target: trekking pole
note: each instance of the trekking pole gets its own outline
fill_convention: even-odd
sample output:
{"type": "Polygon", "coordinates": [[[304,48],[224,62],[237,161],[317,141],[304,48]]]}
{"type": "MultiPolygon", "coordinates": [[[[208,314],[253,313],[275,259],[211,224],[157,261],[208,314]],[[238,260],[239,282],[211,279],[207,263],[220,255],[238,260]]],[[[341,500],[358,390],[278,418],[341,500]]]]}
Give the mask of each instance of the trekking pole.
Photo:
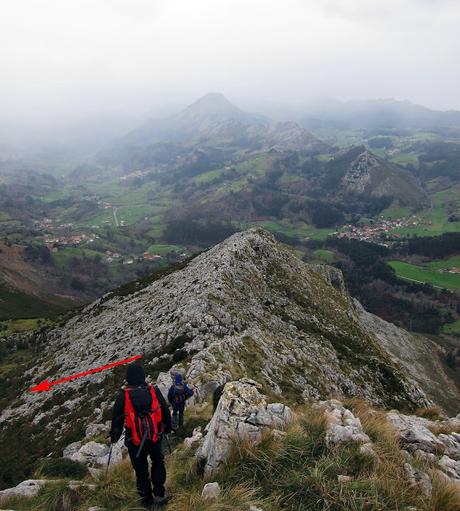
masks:
{"type": "MultiPolygon", "coordinates": [[[[109,468],[110,462],[112,458],[112,454],[113,444],[111,441],[110,446],[109,454],[109,458],[107,461],[107,467],[105,470],[105,476],[107,479],[107,475],[109,472],[109,468]]],[[[125,437],[125,433],[123,433],[120,438],[120,440],[124,438],[125,437]]],[[[118,439],[115,443],[119,442],[119,440],[118,439]]]]}
{"type": "Polygon", "coordinates": [[[166,435],[163,435],[166,440],[166,441],[168,448],[170,454],[172,454],[172,451],[169,439],[169,435],[165,434],[166,435]]]}
{"type": "Polygon", "coordinates": [[[111,444],[109,452],[108,460],[107,464],[105,477],[107,478],[109,467],[111,459],[112,454],[113,444],[111,444]]]}
{"type": "Polygon", "coordinates": [[[136,458],[139,458],[140,454],[141,451],[143,447],[147,437],[148,431],[147,429],[146,429],[143,436],[137,452],[136,454],[136,458]]]}

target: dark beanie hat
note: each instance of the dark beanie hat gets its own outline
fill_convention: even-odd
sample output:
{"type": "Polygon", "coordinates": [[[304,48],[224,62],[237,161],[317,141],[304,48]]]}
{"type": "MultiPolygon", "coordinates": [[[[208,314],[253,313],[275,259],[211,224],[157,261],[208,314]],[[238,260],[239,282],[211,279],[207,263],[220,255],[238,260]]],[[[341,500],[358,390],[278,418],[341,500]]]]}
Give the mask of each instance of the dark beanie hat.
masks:
{"type": "Polygon", "coordinates": [[[129,385],[140,385],[145,383],[145,374],[142,366],[138,364],[133,364],[128,366],[127,370],[127,374],[126,378],[129,385]]]}

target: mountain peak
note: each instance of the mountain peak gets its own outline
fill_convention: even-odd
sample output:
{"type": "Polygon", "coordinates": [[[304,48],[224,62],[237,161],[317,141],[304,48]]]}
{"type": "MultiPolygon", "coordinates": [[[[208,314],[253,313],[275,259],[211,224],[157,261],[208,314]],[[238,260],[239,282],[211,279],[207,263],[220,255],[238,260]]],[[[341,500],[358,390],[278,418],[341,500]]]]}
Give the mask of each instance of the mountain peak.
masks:
{"type": "Polygon", "coordinates": [[[194,106],[203,105],[207,105],[215,107],[227,107],[238,108],[230,102],[222,93],[216,92],[210,92],[197,99],[191,106],[196,105],[194,106]]]}
{"type": "Polygon", "coordinates": [[[206,118],[210,118],[218,120],[241,120],[248,115],[233,104],[221,93],[208,93],[197,100],[180,113],[177,115],[180,117],[189,120],[193,117],[193,120],[202,120],[206,118]]]}

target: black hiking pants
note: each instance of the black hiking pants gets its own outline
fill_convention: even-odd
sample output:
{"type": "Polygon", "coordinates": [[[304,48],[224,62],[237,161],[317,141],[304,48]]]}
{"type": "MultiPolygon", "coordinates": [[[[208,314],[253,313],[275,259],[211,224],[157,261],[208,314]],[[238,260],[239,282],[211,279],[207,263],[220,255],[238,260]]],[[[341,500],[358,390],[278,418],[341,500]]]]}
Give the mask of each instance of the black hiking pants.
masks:
{"type": "Polygon", "coordinates": [[[173,406],[173,408],[172,423],[174,428],[182,428],[184,421],[184,411],[185,405],[181,405],[183,406],[173,406]]]}
{"type": "Polygon", "coordinates": [[[166,473],[163,454],[161,447],[161,440],[155,443],[147,440],[139,453],[139,457],[136,457],[139,447],[131,443],[127,445],[128,450],[131,461],[136,474],[136,478],[137,490],[144,506],[150,506],[153,502],[153,495],[158,497],[163,497],[165,493],[165,489],[164,484],[166,480],[166,473]],[[148,456],[151,460],[151,470],[149,475],[148,456]],[[153,494],[152,496],[152,485],[153,487],[153,494]]]}

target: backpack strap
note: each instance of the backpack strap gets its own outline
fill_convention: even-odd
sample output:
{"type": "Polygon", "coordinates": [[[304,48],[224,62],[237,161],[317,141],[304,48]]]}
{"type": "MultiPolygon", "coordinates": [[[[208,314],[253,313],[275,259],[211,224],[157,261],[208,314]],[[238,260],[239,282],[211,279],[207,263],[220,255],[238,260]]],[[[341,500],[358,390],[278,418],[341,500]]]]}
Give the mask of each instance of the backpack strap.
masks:
{"type": "Polygon", "coordinates": [[[139,445],[141,441],[140,432],[141,428],[141,424],[136,424],[136,416],[135,412],[130,396],[130,388],[124,388],[125,404],[125,417],[126,427],[131,430],[132,438],[134,445],[139,445]]]}
{"type": "Polygon", "coordinates": [[[156,394],[155,388],[153,385],[149,385],[149,388],[152,400],[152,403],[150,415],[152,419],[153,429],[153,433],[152,438],[153,442],[157,442],[161,433],[163,433],[162,417],[162,413],[160,404],[158,398],[156,394]]]}

